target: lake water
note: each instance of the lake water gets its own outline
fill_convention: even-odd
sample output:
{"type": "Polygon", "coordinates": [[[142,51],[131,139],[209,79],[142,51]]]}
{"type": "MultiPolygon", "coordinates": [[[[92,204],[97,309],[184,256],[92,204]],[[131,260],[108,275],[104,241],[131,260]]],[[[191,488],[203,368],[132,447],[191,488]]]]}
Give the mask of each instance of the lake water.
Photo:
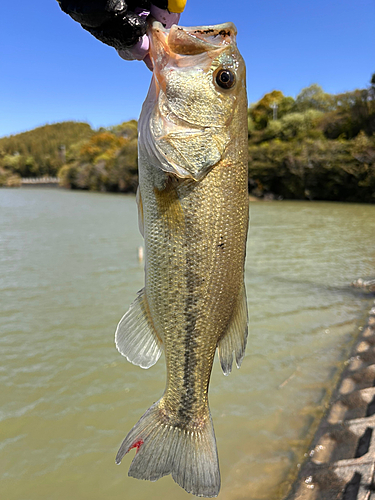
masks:
{"type": "MultiPolygon", "coordinates": [[[[122,439],[147,408],[162,395],[165,382],[164,357],[148,372],[130,364],[114,349],[114,329],[143,283],[143,268],[137,258],[137,247],[143,243],[138,232],[135,197],[48,189],[0,190],[0,476],[0,497],[5,500],[110,500],[187,499],[188,495],[169,476],[153,483],[128,478],[127,473],[134,451],[127,455],[119,467],[113,462],[122,439]]],[[[216,360],[210,388],[210,404],[217,438],[222,477],[221,499],[280,500],[305,452],[341,366],[371,304],[371,300],[349,286],[354,278],[375,275],[375,206],[309,202],[251,203],[251,222],[246,269],[246,283],[251,320],[247,353],[241,369],[224,378],[216,360]]]]}

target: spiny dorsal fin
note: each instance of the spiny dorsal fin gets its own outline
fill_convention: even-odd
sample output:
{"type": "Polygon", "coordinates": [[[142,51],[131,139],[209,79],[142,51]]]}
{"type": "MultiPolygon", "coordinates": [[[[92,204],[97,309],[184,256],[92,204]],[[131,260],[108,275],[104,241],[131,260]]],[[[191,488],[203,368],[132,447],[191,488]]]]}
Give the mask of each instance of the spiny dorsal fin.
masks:
{"type": "Polygon", "coordinates": [[[223,337],[220,340],[218,344],[218,353],[221,365],[224,375],[229,375],[232,369],[233,357],[234,353],[237,367],[239,368],[244,357],[246,347],[248,331],[247,325],[248,321],[246,291],[243,283],[233,314],[227,330],[223,337]]]}
{"type": "Polygon", "coordinates": [[[162,344],[154,329],[150,316],[144,289],[142,289],[135,300],[131,305],[127,312],[120,321],[116,329],[115,338],[116,347],[121,354],[126,357],[128,361],[143,368],[147,369],[156,363],[160,356],[162,351],[162,344]]]}

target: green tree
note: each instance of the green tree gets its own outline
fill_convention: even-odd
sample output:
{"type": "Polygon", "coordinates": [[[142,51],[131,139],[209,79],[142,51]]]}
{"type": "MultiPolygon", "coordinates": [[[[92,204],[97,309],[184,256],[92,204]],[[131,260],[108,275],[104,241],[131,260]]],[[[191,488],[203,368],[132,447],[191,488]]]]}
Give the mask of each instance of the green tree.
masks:
{"type": "Polygon", "coordinates": [[[368,135],[375,133],[375,117],[374,100],[372,94],[372,86],[367,89],[357,89],[353,91],[340,94],[334,96],[335,105],[333,110],[325,114],[321,121],[321,126],[326,136],[331,139],[335,139],[341,136],[347,139],[355,138],[362,130],[368,135]]]}
{"type": "Polygon", "coordinates": [[[292,112],[294,108],[295,104],[295,100],[292,97],[288,96],[287,97],[283,97],[278,103],[277,116],[279,119],[292,112]]]}
{"type": "Polygon", "coordinates": [[[326,112],[334,108],[335,103],[332,95],[325,92],[322,87],[317,84],[313,84],[311,85],[301,90],[301,91],[296,98],[295,103],[294,110],[301,112],[307,111],[308,109],[312,109],[324,112],[326,112]]]}
{"type": "Polygon", "coordinates": [[[68,150],[66,155],[67,163],[58,171],[62,186],[73,188],[106,191],[130,191],[135,192],[138,184],[137,157],[137,122],[133,120],[107,129],[101,129],[88,140],[75,145],[68,150]]]}
{"type": "Polygon", "coordinates": [[[270,106],[274,104],[278,105],[285,98],[282,92],[278,90],[274,90],[271,92],[266,94],[255,104],[250,107],[249,114],[251,119],[255,125],[255,129],[260,130],[264,129],[267,125],[273,114],[273,110],[270,106]]]}
{"type": "Polygon", "coordinates": [[[322,115],[321,112],[313,109],[309,109],[304,112],[295,112],[284,115],[280,120],[276,120],[269,122],[268,127],[262,132],[266,140],[278,138],[284,141],[288,141],[297,138],[301,138],[308,137],[317,138],[322,135],[321,131],[316,127],[322,115]]]}

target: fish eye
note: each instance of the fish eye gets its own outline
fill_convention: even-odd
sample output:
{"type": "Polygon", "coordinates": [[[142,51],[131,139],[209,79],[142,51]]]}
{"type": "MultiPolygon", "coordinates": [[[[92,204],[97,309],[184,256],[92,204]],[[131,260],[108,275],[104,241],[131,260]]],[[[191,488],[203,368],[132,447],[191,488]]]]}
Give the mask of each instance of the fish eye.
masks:
{"type": "Polygon", "coordinates": [[[231,70],[227,69],[220,69],[216,74],[216,75],[215,79],[218,86],[224,89],[229,89],[233,87],[235,83],[235,75],[231,70]]]}

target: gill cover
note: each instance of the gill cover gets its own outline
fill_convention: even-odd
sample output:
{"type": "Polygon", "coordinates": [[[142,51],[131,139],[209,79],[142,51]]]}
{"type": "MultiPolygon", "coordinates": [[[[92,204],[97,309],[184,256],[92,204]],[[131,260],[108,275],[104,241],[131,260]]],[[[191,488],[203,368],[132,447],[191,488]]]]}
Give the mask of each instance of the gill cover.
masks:
{"type": "Polygon", "coordinates": [[[242,75],[237,75],[240,57],[235,44],[236,29],[232,23],[194,28],[185,28],[175,25],[168,31],[159,23],[155,22],[149,27],[150,47],[150,55],[154,66],[153,78],[148,96],[143,107],[140,119],[140,140],[152,164],[181,178],[202,179],[212,167],[220,161],[230,140],[229,130],[228,126],[233,116],[236,103],[236,85],[243,85],[237,81],[242,75]],[[235,77],[230,88],[223,89],[215,82],[215,75],[223,69],[230,72],[235,77]]]}

